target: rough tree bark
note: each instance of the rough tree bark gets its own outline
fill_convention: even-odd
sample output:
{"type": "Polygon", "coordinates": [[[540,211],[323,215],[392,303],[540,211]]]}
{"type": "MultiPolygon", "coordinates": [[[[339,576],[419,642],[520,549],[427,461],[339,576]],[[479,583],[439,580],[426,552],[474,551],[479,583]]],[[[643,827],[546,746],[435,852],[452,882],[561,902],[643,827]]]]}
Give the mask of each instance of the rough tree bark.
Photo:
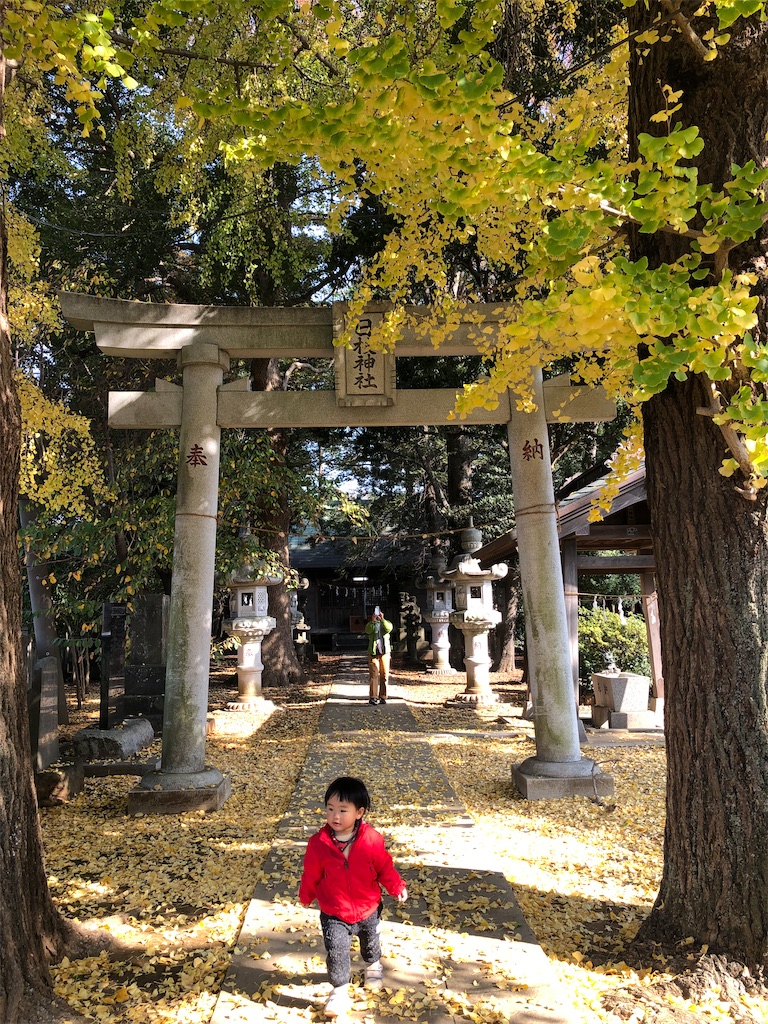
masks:
{"type": "MultiPolygon", "coordinates": [[[[646,405],[644,415],[648,494],[654,528],[661,631],[665,663],[668,782],[663,876],[657,901],[639,937],[672,942],[688,936],[755,969],[767,966],[768,946],[768,538],[765,490],[750,504],[716,471],[727,451],[718,427],[695,410],[707,405],[705,380],[697,378],[671,384],[646,405]]],[[[768,161],[768,23],[736,21],[730,42],[713,62],[704,62],[676,31],[671,43],[655,45],[644,59],[633,53],[630,94],[630,137],[664,130],[647,119],[663,106],[660,84],[683,90],[682,109],[673,116],[685,126],[698,125],[707,146],[697,160],[701,179],[718,187],[731,177],[731,162],[768,161]]],[[[761,299],[759,335],[766,337],[765,236],[730,252],[730,268],[758,273],[761,299]]],[[[669,234],[632,237],[633,257],[647,256],[653,265],[676,257],[683,242],[669,234]]],[[[662,7],[652,2],[648,13],[640,5],[630,13],[630,30],[638,30],[662,7]]],[[[710,25],[693,15],[694,3],[688,7],[694,29],[701,37],[710,25]]]]}
{"type": "Polygon", "coordinates": [[[447,479],[448,499],[451,506],[463,506],[470,505],[472,500],[472,467],[475,454],[475,446],[466,428],[461,426],[455,427],[446,427],[447,441],[447,479]]]}
{"type": "Polygon", "coordinates": [[[502,582],[502,592],[504,596],[504,615],[501,627],[501,649],[498,663],[495,667],[496,672],[513,674],[516,670],[515,647],[515,632],[519,607],[520,584],[519,567],[516,560],[511,567],[511,571],[502,582]]]}
{"type": "MultiPolygon", "coordinates": [[[[4,895],[0,902],[0,1019],[8,1024],[16,1022],[21,1004],[31,990],[39,992],[50,988],[46,957],[60,949],[65,937],[65,924],[56,911],[48,894],[30,755],[25,686],[21,662],[21,583],[17,536],[20,411],[12,379],[12,364],[7,308],[7,247],[4,211],[0,209],[0,449],[3,453],[0,471],[0,892],[4,895]]],[[[0,101],[6,71],[0,56],[0,101]]]]}
{"type": "MultiPolygon", "coordinates": [[[[298,681],[302,676],[293,641],[293,631],[290,614],[290,599],[288,591],[283,583],[269,588],[269,612],[276,620],[276,627],[265,639],[262,646],[262,658],[264,665],[262,680],[264,686],[284,686],[298,681]]],[[[291,522],[291,512],[287,495],[283,494],[279,497],[280,506],[278,512],[270,515],[269,523],[264,523],[270,530],[261,535],[262,544],[274,551],[283,565],[289,566],[289,533],[291,522]]],[[[254,360],[252,364],[251,376],[255,390],[279,390],[282,384],[276,360],[254,360]]],[[[284,461],[288,443],[286,431],[270,430],[269,435],[272,447],[279,459],[284,461]]],[[[258,533],[258,524],[254,527],[258,533]]]]}

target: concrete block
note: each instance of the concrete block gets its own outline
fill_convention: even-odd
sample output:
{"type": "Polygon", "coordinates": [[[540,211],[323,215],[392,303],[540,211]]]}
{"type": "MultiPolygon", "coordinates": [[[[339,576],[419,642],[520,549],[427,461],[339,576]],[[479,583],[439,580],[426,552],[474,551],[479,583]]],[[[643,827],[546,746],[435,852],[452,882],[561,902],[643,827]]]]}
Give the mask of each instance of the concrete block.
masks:
{"type": "Polygon", "coordinates": [[[104,778],[120,775],[129,775],[142,776],[150,772],[160,770],[160,758],[153,758],[147,761],[122,761],[92,762],[84,764],[84,772],[86,777],[104,778]]]}
{"type": "Polygon", "coordinates": [[[522,796],[528,800],[557,799],[580,796],[594,799],[614,796],[615,790],[613,777],[601,771],[587,777],[549,778],[530,775],[520,771],[518,766],[512,766],[513,780],[522,796]]]}
{"type": "Polygon", "coordinates": [[[629,712],[610,712],[609,728],[613,729],[651,729],[656,728],[656,716],[655,712],[647,710],[645,711],[629,712]]]}
{"type": "Polygon", "coordinates": [[[154,730],[150,722],[144,718],[126,719],[121,726],[112,730],[82,729],[72,738],[76,756],[89,760],[104,760],[108,759],[123,760],[130,757],[154,742],[154,730]]]}
{"type": "Polygon", "coordinates": [[[608,707],[613,711],[622,712],[647,711],[650,685],[649,677],[631,673],[607,673],[593,673],[591,677],[597,705],[608,707]]]}
{"type": "Polygon", "coordinates": [[[609,708],[601,705],[593,705],[591,717],[592,724],[595,728],[606,729],[609,727],[610,717],[612,713],[609,708]]]}
{"type": "Polygon", "coordinates": [[[201,788],[179,789],[175,790],[167,789],[158,790],[135,788],[128,794],[127,811],[128,815],[149,814],[176,814],[201,810],[208,812],[216,811],[221,808],[231,794],[231,780],[229,775],[224,775],[218,785],[201,788]]]}

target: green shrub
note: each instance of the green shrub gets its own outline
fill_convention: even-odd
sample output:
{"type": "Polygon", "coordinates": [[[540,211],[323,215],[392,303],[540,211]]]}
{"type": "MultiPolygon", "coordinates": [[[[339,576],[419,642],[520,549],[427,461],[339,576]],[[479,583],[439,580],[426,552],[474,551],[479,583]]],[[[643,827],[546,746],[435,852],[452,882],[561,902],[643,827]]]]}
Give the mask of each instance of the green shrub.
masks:
{"type": "Polygon", "coordinates": [[[605,671],[610,656],[619,670],[651,675],[645,621],[640,615],[627,614],[623,623],[618,614],[609,610],[579,607],[579,668],[582,687],[587,693],[592,691],[591,674],[605,671]]]}

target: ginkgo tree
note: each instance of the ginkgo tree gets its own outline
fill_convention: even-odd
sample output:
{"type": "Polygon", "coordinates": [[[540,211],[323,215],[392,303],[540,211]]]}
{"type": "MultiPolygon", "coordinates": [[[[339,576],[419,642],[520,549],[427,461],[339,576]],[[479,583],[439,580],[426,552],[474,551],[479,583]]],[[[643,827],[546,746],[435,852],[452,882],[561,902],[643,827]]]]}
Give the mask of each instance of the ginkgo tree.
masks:
{"type": "Polygon", "coordinates": [[[10,1022],[16,1021],[22,1000],[46,987],[48,955],[60,952],[68,932],[65,922],[57,915],[46,886],[29,753],[25,686],[21,663],[20,586],[17,533],[20,436],[19,401],[14,387],[10,327],[8,317],[8,227],[7,223],[9,170],[16,158],[23,163],[27,146],[24,97],[18,85],[50,78],[66,89],[86,128],[94,119],[100,84],[113,75],[132,85],[119,51],[107,33],[114,19],[82,10],[68,10],[28,0],[23,4],[9,3],[0,8],[0,135],[3,139],[0,179],[3,186],[3,203],[0,212],[0,449],[4,453],[0,475],[0,728],[0,887],[7,896],[0,905],[0,1017],[10,1022]]]}
{"type": "MultiPolygon", "coordinates": [[[[602,385],[636,407],[644,425],[664,639],[670,774],[664,881],[646,930],[649,937],[695,940],[759,969],[768,956],[768,715],[764,654],[768,633],[765,484],[768,480],[768,346],[763,305],[766,162],[766,26],[763,0],[720,0],[682,8],[669,0],[628,5],[628,32],[570,96],[535,105],[505,89],[505,68],[492,56],[502,5],[489,0],[439,0],[433,4],[351,5],[331,0],[296,5],[273,0],[252,6],[254,32],[267,34],[288,23],[301,46],[303,76],[288,74],[278,49],[269,86],[224,75],[202,94],[190,78],[176,108],[203,122],[237,126],[223,146],[229,159],[265,167],[276,161],[313,159],[338,182],[334,230],[363,188],[375,196],[396,223],[380,253],[370,260],[352,312],[384,293],[394,304],[376,336],[382,347],[394,342],[407,317],[404,304],[416,279],[433,300],[433,315],[415,324],[438,344],[471,309],[453,293],[445,252],[454,245],[471,244],[505,274],[506,323],[491,332],[477,324],[477,347],[492,364],[486,378],[466,388],[457,412],[494,404],[511,387],[527,402],[531,367],[567,357],[577,379],[602,385]]],[[[640,430],[633,432],[616,460],[619,471],[640,456],[640,430]]],[[[148,17],[141,43],[150,51],[162,44],[148,17]]],[[[203,17],[203,7],[184,4],[184,13],[203,17]]]]}

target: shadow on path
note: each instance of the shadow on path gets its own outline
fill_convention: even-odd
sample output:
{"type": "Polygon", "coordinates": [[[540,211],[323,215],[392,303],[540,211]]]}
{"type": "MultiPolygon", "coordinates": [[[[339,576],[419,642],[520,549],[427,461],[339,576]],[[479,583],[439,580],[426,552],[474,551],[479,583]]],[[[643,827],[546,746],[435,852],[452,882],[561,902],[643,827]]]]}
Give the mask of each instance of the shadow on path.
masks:
{"type": "Polygon", "coordinates": [[[317,908],[302,909],[296,897],[306,840],[325,822],[322,798],[327,784],[338,775],[353,774],[364,778],[374,800],[369,820],[385,833],[397,867],[408,883],[409,900],[399,905],[386,896],[382,935],[384,990],[372,993],[362,987],[362,961],[353,954],[353,1010],[347,1019],[362,1022],[418,1021],[433,1024],[484,1022],[488,1024],[575,1024],[582,1019],[565,995],[482,835],[456,796],[405,702],[394,695],[385,706],[367,704],[367,667],[364,653],[345,654],[297,783],[255,890],[210,1024],[241,1024],[272,1021],[288,1024],[325,1019],[321,1010],[329,989],[317,908]]]}

